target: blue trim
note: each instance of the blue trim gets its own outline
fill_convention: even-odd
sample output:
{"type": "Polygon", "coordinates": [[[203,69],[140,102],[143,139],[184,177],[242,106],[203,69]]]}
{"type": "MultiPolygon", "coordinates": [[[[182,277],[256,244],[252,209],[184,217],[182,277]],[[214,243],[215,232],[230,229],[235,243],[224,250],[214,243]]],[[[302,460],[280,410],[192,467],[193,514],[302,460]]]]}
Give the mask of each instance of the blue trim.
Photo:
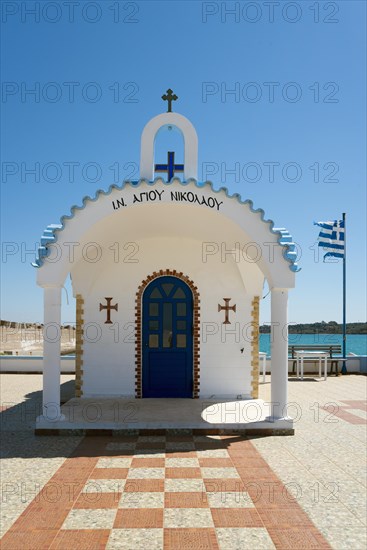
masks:
{"type": "MultiPolygon", "coordinates": [[[[96,202],[101,195],[109,195],[115,190],[121,191],[128,185],[135,187],[145,184],[153,187],[158,182],[168,186],[174,183],[178,183],[183,186],[186,186],[193,183],[199,190],[209,185],[211,191],[217,194],[223,192],[228,199],[236,199],[240,204],[247,205],[252,213],[260,216],[261,221],[269,225],[269,231],[278,236],[277,242],[283,247],[283,258],[290,264],[289,269],[294,272],[301,271],[296,262],[297,258],[297,254],[295,250],[295,245],[289,232],[283,228],[274,228],[274,222],[270,219],[265,219],[265,213],[263,209],[253,207],[253,201],[249,199],[243,201],[241,197],[238,193],[230,194],[229,190],[225,187],[215,189],[211,181],[201,182],[191,178],[186,181],[182,181],[178,178],[174,178],[169,182],[164,182],[160,176],[151,181],[144,179],[129,181],[124,181],[121,185],[115,184],[110,185],[107,191],[102,189],[97,190],[94,197],[86,196],[82,199],[82,206],[72,205],[69,215],[65,215],[60,218],[60,224],[47,226],[43,236],[53,237],[52,242],[57,242],[58,233],[64,229],[66,222],[70,220],[75,216],[76,212],[85,208],[89,202],[96,202]]],[[[38,248],[38,256],[32,265],[37,268],[41,267],[44,262],[44,258],[51,252],[48,248],[49,243],[45,243],[45,245],[38,248]]]]}
{"type": "Polygon", "coordinates": [[[167,157],[167,164],[155,164],[155,172],[164,172],[168,174],[168,183],[174,177],[174,173],[177,172],[183,172],[184,170],[184,165],[182,164],[175,164],[174,158],[175,156],[175,152],[168,152],[167,157]]]}

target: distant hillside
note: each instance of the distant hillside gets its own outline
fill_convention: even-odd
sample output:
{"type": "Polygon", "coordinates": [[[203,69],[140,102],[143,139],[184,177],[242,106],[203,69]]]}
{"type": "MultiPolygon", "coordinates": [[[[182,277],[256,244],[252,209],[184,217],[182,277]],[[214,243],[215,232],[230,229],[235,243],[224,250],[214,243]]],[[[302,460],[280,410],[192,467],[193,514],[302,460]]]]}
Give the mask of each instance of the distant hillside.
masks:
{"type": "MultiPolygon", "coordinates": [[[[334,321],[327,322],[323,321],[321,322],[311,323],[289,324],[289,334],[317,334],[321,333],[328,334],[342,334],[342,325],[334,321]]],[[[367,334],[367,323],[362,323],[347,323],[346,328],[347,334],[367,334]]],[[[260,333],[270,333],[270,325],[262,325],[260,328],[260,333]]]]}

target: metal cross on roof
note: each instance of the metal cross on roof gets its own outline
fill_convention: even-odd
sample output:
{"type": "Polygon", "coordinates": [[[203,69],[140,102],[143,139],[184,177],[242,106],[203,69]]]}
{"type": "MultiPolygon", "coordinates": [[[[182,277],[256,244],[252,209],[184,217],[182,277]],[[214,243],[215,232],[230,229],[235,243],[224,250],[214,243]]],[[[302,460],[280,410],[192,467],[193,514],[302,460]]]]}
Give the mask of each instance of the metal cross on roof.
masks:
{"type": "Polygon", "coordinates": [[[176,101],[178,98],[179,97],[175,94],[173,94],[173,90],[172,89],[168,89],[166,93],[162,97],[163,100],[168,102],[168,107],[167,112],[172,112],[172,101],[176,101]]]}
{"type": "Polygon", "coordinates": [[[182,164],[175,164],[174,158],[175,154],[174,152],[168,152],[167,159],[167,164],[155,164],[155,171],[158,172],[166,172],[168,175],[167,181],[170,182],[176,172],[184,172],[184,165],[182,164]]]}

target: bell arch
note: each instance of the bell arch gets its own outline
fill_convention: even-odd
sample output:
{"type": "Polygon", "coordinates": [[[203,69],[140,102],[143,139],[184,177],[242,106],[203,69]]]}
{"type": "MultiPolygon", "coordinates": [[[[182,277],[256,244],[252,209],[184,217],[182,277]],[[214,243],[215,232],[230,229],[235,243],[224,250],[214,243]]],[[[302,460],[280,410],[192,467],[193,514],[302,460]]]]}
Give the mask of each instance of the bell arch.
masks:
{"type": "Polygon", "coordinates": [[[143,130],[141,138],[140,176],[140,177],[151,182],[154,178],[154,145],[157,134],[163,127],[174,127],[182,134],[184,142],[184,181],[192,178],[197,179],[198,163],[198,139],[196,131],[191,122],[185,117],[177,113],[168,112],[159,115],[151,119],[146,125],[143,130]]]}

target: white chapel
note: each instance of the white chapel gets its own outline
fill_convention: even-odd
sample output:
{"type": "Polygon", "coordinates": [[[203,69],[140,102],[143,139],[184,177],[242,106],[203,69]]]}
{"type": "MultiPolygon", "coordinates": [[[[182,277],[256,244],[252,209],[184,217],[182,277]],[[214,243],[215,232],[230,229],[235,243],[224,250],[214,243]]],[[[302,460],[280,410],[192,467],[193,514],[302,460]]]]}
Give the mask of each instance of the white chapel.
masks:
{"type": "MultiPolygon", "coordinates": [[[[262,426],[293,427],[287,413],[288,344],[287,337],[287,312],[288,290],[294,288],[297,268],[295,248],[289,233],[266,218],[263,210],[254,208],[252,203],[210,181],[198,182],[198,138],[193,124],[185,117],[172,111],[173,91],[167,90],[168,111],[154,117],[146,124],[141,136],[140,179],[112,186],[83,199],[81,206],[73,206],[69,215],[62,216],[59,225],[50,225],[44,232],[36,261],[37,283],[44,290],[44,326],[60,326],[62,289],[69,274],[76,303],[76,399],[91,399],[129,398],[135,400],[171,398],[177,400],[257,400],[259,385],[259,312],[265,279],[271,292],[271,406],[262,426]],[[183,164],[176,164],[174,151],[168,151],[166,163],[158,164],[155,154],[155,140],[159,131],[169,128],[180,133],[184,144],[183,164]]],[[[62,426],[64,419],[60,405],[60,339],[44,337],[43,416],[39,418],[39,426],[62,426]]]]}

